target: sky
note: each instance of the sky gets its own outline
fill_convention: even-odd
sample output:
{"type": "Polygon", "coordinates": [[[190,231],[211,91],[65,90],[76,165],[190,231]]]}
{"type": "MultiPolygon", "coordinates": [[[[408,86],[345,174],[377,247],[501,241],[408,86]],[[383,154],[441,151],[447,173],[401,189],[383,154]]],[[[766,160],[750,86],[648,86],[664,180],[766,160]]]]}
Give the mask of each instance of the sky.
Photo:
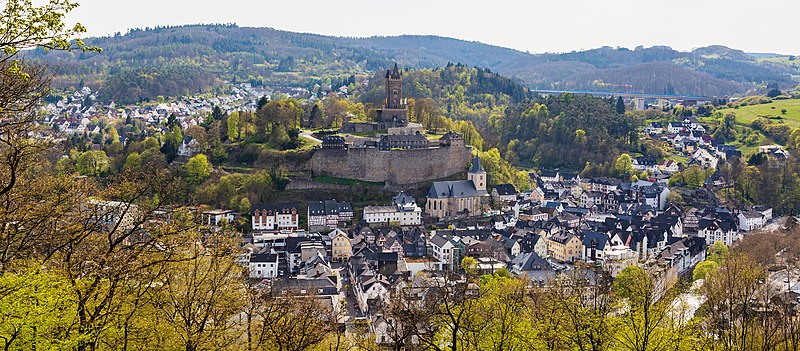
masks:
{"type": "Polygon", "coordinates": [[[89,36],[111,35],[115,32],[125,33],[129,28],[206,23],[235,23],[240,26],[265,27],[291,31],[354,37],[409,34],[436,35],[486,43],[536,53],[581,50],[605,46],[634,48],[638,46],[666,45],[684,51],[699,47],[719,44],[748,52],[800,54],[800,25],[796,17],[800,12],[800,1],[796,0],[533,0],[494,0],[484,1],[462,0],[305,0],[285,1],[263,0],[76,0],[81,6],[67,17],[70,22],[79,21],[89,29],[89,36]]]}

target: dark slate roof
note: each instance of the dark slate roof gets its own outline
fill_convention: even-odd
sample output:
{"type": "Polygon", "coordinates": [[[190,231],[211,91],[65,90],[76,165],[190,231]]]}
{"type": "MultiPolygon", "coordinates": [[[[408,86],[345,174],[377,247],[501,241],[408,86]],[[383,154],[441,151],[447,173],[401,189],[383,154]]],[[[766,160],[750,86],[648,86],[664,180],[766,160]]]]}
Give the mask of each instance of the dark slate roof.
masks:
{"type": "Polygon", "coordinates": [[[434,198],[463,197],[469,197],[482,196],[487,194],[486,191],[478,191],[475,187],[473,182],[469,180],[462,180],[460,181],[450,181],[434,182],[427,196],[429,198],[434,198]]]}
{"type": "Polygon", "coordinates": [[[512,267],[517,271],[523,272],[527,271],[546,270],[551,269],[547,261],[534,252],[527,252],[521,254],[514,258],[511,262],[512,267]]]}
{"type": "Polygon", "coordinates": [[[598,250],[604,250],[605,246],[608,241],[608,235],[592,231],[584,231],[584,236],[582,242],[583,246],[588,247],[594,247],[598,250]]]}
{"type": "Polygon", "coordinates": [[[276,254],[257,254],[255,253],[250,255],[250,262],[260,262],[277,263],[278,259],[278,255],[276,254]]]}
{"type": "Polygon", "coordinates": [[[297,204],[293,203],[276,203],[272,204],[257,204],[252,206],[250,212],[252,213],[257,210],[261,211],[265,210],[283,214],[290,214],[292,210],[299,211],[297,204]]]}
{"type": "Polygon", "coordinates": [[[394,196],[392,200],[395,205],[411,204],[416,202],[413,196],[406,194],[402,191],[397,194],[399,195],[394,196]]]}
{"type": "Polygon", "coordinates": [[[446,133],[438,140],[443,141],[445,141],[453,139],[460,139],[461,137],[462,136],[458,133],[451,131],[450,131],[446,133]]]}
{"type": "Polygon", "coordinates": [[[499,184],[501,185],[496,185],[494,188],[500,196],[507,195],[515,195],[518,193],[516,189],[513,184],[499,184]]]}
{"type": "Polygon", "coordinates": [[[592,183],[606,185],[618,186],[621,182],[619,179],[603,177],[594,177],[596,178],[591,178],[590,182],[592,183]]]}
{"type": "Polygon", "coordinates": [[[472,166],[469,172],[473,173],[477,173],[484,172],[484,170],[481,164],[479,156],[477,156],[473,159],[472,166]]]}
{"type": "Polygon", "coordinates": [[[638,165],[650,165],[648,166],[656,165],[657,163],[655,158],[651,156],[643,156],[639,157],[636,157],[635,160],[638,165]]]}
{"type": "Polygon", "coordinates": [[[338,202],[334,200],[327,200],[323,201],[309,202],[309,214],[318,216],[327,215],[337,215],[341,212],[353,212],[352,206],[346,202],[338,202]]]}
{"type": "Polygon", "coordinates": [[[707,228],[713,224],[716,224],[723,232],[727,232],[736,230],[736,226],[735,223],[729,220],[720,220],[708,218],[700,218],[698,225],[698,229],[702,230],[707,228]]]}

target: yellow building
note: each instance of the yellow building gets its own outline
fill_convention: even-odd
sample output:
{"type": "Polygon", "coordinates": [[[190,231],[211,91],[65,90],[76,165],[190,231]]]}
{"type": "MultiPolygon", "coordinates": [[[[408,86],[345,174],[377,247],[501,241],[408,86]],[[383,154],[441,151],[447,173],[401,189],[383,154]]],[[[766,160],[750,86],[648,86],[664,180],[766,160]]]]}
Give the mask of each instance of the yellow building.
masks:
{"type": "Polygon", "coordinates": [[[337,229],[331,232],[331,255],[333,261],[340,261],[349,260],[352,255],[352,247],[349,238],[346,233],[341,230],[337,229]]]}
{"type": "Polygon", "coordinates": [[[581,258],[581,241],[577,236],[570,233],[563,232],[550,236],[547,240],[547,247],[551,258],[563,262],[573,262],[581,258]]]}

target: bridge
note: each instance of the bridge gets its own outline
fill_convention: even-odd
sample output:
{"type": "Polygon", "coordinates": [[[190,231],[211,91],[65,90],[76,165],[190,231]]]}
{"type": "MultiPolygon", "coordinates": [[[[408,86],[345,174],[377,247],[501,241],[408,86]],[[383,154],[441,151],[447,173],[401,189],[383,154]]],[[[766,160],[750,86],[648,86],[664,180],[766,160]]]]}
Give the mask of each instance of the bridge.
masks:
{"type": "Polygon", "coordinates": [[[558,95],[567,93],[581,95],[606,96],[626,96],[632,98],[645,98],[674,100],[695,100],[710,101],[712,98],[704,96],[681,95],[659,94],[652,94],[629,92],[608,92],[584,90],[546,90],[532,89],[531,92],[542,94],[547,94],[558,95]]]}

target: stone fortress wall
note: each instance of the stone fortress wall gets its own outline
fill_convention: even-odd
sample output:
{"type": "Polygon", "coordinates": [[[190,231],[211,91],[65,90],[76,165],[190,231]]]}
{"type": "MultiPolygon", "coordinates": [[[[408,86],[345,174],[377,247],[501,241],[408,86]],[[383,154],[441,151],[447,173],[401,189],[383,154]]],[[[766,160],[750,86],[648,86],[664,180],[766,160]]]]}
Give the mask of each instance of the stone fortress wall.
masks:
{"type": "Polygon", "coordinates": [[[309,166],[314,176],[327,176],[373,182],[386,182],[386,186],[397,185],[409,185],[432,180],[445,178],[463,172],[469,164],[471,158],[472,148],[468,146],[443,146],[425,149],[394,150],[382,151],[375,148],[323,149],[315,150],[314,154],[309,162],[309,166]]]}

